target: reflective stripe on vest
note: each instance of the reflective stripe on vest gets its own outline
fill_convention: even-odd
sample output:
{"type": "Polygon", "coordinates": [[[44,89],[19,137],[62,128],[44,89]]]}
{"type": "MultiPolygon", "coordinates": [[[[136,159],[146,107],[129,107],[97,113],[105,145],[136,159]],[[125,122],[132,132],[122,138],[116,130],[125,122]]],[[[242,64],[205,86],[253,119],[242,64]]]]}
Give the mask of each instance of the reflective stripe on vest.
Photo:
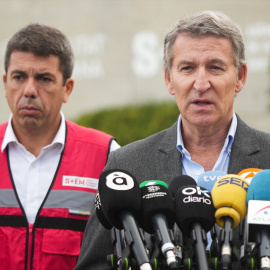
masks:
{"type": "Polygon", "coordinates": [[[13,189],[0,189],[0,207],[19,207],[19,205],[13,189]]]}

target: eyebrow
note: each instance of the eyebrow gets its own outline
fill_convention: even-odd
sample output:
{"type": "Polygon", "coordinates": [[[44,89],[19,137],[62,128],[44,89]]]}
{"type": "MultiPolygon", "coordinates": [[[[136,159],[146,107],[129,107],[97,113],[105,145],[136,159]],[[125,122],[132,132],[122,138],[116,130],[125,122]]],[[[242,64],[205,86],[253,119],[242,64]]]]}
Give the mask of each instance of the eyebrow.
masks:
{"type": "Polygon", "coordinates": [[[11,70],[11,75],[19,73],[20,74],[26,74],[26,72],[21,70],[13,70],[12,72],[11,70]]]}

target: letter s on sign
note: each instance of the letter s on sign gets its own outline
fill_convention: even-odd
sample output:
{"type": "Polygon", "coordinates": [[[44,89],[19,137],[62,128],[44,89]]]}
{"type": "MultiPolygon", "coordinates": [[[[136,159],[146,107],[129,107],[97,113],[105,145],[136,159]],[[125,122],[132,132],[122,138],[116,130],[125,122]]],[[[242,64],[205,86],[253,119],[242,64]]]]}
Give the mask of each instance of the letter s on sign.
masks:
{"type": "Polygon", "coordinates": [[[162,57],[162,46],[160,46],[160,42],[155,32],[149,31],[144,31],[136,34],[132,41],[132,51],[134,56],[132,60],[132,68],[134,73],[139,77],[151,77],[156,75],[159,71],[162,65],[161,61],[162,57]]]}
{"type": "Polygon", "coordinates": [[[230,179],[229,176],[228,178],[224,178],[220,180],[218,180],[218,184],[217,187],[224,185],[229,183],[230,179]]]}

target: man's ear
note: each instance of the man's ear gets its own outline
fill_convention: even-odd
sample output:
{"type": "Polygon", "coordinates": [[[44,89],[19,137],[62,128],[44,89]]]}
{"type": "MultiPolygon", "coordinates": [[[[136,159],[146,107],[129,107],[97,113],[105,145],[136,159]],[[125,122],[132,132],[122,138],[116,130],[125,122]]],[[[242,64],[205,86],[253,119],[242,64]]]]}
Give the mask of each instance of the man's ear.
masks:
{"type": "Polygon", "coordinates": [[[247,66],[248,65],[244,64],[239,68],[238,77],[237,75],[237,80],[235,92],[238,93],[241,91],[245,84],[247,77],[247,66]]]}
{"type": "Polygon", "coordinates": [[[74,79],[70,78],[68,80],[67,78],[64,88],[65,88],[65,92],[63,98],[63,103],[67,103],[68,100],[73,90],[74,84],[74,79]]]}
{"type": "Polygon", "coordinates": [[[175,93],[173,85],[171,81],[171,77],[169,72],[166,70],[164,72],[165,83],[168,90],[171,95],[175,95],[175,93]]]}
{"type": "Polygon", "coordinates": [[[7,81],[6,83],[7,75],[6,74],[7,73],[3,74],[3,82],[5,90],[5,97],[6,95],[6,85],[7,81]]]}

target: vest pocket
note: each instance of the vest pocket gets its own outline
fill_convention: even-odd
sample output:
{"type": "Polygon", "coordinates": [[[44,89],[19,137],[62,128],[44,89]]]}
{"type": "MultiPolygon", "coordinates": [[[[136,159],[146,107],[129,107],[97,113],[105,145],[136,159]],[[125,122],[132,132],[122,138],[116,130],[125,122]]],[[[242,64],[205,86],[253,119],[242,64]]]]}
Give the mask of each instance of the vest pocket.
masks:
{"type": "Polygon", "coordinates": [[[45,269],[50,269],[47,267],[52,267],[55,269],[73,269],[76,264],[80,250],[83,233],[81,232],[68,230],[54,229],[44,229],[43,233],[42,246],[42,261],[41,266],[45,269]]]}

